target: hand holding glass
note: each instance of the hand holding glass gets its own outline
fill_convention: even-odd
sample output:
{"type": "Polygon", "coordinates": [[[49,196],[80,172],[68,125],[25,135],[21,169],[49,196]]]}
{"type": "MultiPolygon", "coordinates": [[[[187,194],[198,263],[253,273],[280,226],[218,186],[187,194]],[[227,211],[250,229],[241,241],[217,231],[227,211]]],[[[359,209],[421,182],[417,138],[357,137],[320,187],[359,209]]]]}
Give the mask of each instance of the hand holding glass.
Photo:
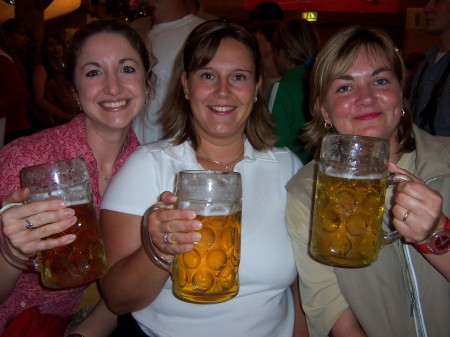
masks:
{"type": "Polygon", "coordinates": [[[201,240],[194,243],[194,249],[187,253],[176,255],[173,262],[169,264],[155,254],[153,245],[148,234],[148,214],[151,209],[144,214],[144,243],[147,252],[154,262],[172,273],[173,289],[175,295],[186,301],[200,303],[215,303],[225,301],[233,297],[238,293],[239,287],[238,270],[240,259],[241,205],[242,194],[241,177],[239,173],[233,172],[205,171],[181,171],[177,176],[175,187],[177,198],[177,209],[193,209],[196,213],[196,219],[202,222],[201,240]]]}
{"type": "MultiPolygon", "coordinates": [[[[16,257],[11,251],[1,231],[0,236],[2,249],[6,258],[15,266],[24,269],[39,271],[44,285],[50,288],[65,288],[79,286],[90,282],[102,276],[107,271],[107,266],[100,229],[92,196],[92,190],[89,176],[85,162],[80,158],[27,167],[21,170],[21,179],[22,187],[28,187],[30,191],[29,202],[52,199],[61,199],[65,201],[67,206],[75,210],[76,224],[62,232],[51,236],[53,238],[69,234],[74,234],[78,237],[70,244],[39,252],[35,260],[23,260],[16,257]]],[[[21,203],[7,205],[0,210],[0,214],[10,207],[21,205],[21,203]]]]}

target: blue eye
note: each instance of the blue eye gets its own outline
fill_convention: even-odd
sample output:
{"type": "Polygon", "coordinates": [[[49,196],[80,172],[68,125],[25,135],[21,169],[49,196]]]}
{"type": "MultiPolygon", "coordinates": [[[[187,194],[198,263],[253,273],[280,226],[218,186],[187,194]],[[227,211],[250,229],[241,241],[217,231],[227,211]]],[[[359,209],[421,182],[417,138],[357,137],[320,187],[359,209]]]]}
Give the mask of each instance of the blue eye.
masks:
{"type": "Polygon", "coordinates": [[[381,85],[388,84],[389,82],[388,80],[384,79],[377,79],[375,82],[376,85],[381,85]]]}
{"type": "Polygon", "coordinates": [[[350,86],[346,85],[347,86],[342,86],[337,88],[337,92],[340,92],[345,93],[343,92],[348,92],[351,88],[350,86]]]}

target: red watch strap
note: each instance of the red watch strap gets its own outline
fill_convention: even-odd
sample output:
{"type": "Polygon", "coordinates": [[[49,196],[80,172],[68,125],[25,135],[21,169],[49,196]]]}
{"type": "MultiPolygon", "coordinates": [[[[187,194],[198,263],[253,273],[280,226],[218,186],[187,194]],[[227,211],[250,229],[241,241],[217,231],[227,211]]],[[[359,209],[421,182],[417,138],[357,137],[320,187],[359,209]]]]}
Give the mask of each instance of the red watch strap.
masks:
{"type": "Polygon", "coordinates": [[[448,232],[450,229],[450,219],[447,217],[445,217],[445,221],[443,227],[436,230],[430,238],[422,242],[413,244],[417,251],[424,254],[435,254],[444,253],[448,251],[449,244],[450,234],[442,234],[448,237],[449,239],[443,240],[439,237],[434,237],[439,231],[448,230],[444,232],[448,232]],[[435,250],[431,249],[436,246],[435,250]]]}

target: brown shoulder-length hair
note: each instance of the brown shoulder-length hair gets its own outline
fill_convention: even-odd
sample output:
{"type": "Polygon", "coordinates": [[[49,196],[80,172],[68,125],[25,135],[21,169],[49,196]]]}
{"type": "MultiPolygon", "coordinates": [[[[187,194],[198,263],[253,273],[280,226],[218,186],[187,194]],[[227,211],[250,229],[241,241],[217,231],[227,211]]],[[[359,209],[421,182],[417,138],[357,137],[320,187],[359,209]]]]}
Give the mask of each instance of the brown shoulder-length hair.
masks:
{"type": "MultiPolygon", "coordinates": [[[[263,75],[262,59],[257,41],[247,29],[240,25],[222,20],[215,20],[205,22],[195,28],[187,38],[182,53],[176,62],[172,85],[157,119],[162,126],[164,138],[173,138],[172,143],[177,145],[189,140],[194,149],[198,148],[200,140],[194,127],[190,102],[185,98],[180,76],[184,70],[187,79],[193,71],[203,67],[209,63],[217,51],[221,42],[225,39],[234,39],[246,46],[252,54],[255,67],[255,79],[256,83],[263,75]]],[[[246,122],[245,135],[254,148],[261,151],[270,149],[275,141],[273,131],[274,123],[263,96],[260,88],[257,94],[257,100],[254,104],[252,111],[246,122]]]]}
{"type": "MultiPolygon", "coordinates": [[[[315,64],[312,70],[311,85],[310,108],[312,119],[305,127],[302,136],[308,150],[317,151],[320,147],[320,142],[325,134],[337,132],[333,128],[327,127],[321,113],[321,106],[323,106],[326,94],[332,82],[343,74],[352,65],[361,49],[365,49],[374,58],[383,53],[386,58],[388,67],[392,70],[404,91],[406,75],[405,67],[401,56],[389,36],[383,32],[375,29],[358,26],[351,26],[339,32],[329,39],[319,53],[315,64]]],[[[404,94],[403,97],[403,113],[398,125],[397,138],[400,152],[411,152],[416,148],[413,136],[413,126],[412,117],[404,94]]]]}

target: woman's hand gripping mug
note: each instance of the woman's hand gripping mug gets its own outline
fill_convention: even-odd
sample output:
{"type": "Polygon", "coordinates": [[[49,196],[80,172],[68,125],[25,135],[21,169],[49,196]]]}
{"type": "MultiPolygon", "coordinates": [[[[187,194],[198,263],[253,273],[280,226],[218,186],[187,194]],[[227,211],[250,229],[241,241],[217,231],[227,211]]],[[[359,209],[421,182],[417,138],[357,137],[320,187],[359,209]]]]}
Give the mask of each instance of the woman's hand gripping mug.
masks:
{"type": "Polygon", "coordinates": [[[239,290],[238,268],[240,261],[242,190],[240,173],[234,172],[208,171],[193,171],[180,171],[176,177],[175,190],[177,197],[177,209],[193,209],[196,213],[196,219],[202,222],[201,240],[194,243],[194,249],[187,253],[176,255],[173,262],[169,263],[163,258],[156,255],[151,239],[148,233],[148,213],[155,208],[149,208],[144,215],[143,226],[144,245],[149,256],[156,264],[172,273],[173,293],[179,298],[186,301],[198,303],[216,303],[225,301],[235,296],[239,290]]]}
{"type": "MultiPolygon", "coordinates": [[[[67,207],[74,209],[77,222],[66,230],[51,237],[57,237],[69,234],[75,234],[77,238],[70,244],[39,252],[34,260],[23,260],[15,256],[10,249],[6,240],[3,236],[3,230],[0,228],[1,247],[7,260],[15,266],[25,270],[40,271],[42,282],[47,288],[62,288],[75,287],[91,282],[103,275],[107,271],[107,266],[100,229],[93,200],[89,174],[84,160],[80,158],[54,162],[23,168],[20,173],[22,187],[30,188],[30,195],[26,203],[57,198],[65,201],[67,207]]],[[[23,204],[15,203],[6,205],[0,210],[0,214],[8,209],[23,204]]]]}

